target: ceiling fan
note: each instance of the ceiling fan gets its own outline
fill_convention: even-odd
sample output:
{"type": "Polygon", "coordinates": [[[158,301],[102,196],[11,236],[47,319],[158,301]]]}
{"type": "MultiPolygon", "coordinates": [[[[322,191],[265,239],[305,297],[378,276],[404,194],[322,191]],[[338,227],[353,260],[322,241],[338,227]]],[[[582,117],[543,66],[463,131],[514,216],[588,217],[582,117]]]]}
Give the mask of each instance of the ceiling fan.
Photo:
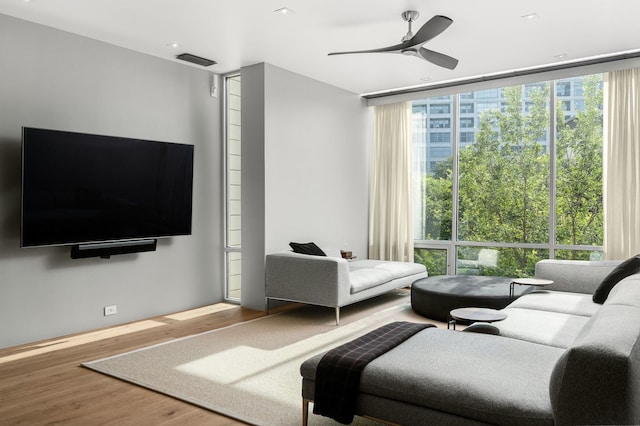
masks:
{"type": "Polygon", "coordinates": [[[375,49],[358,51],[338,52],[329,53],[329,55],[336,55],[362,53],[400,53],[404,55],[418,57],[439,66],[453,70],[458,65],[458,60],[447,55],[427,49],[421,45],[440,34],[452,24],[453,20],[445,16],[439,15],[434,16],[419,29],[415,35],[412,33],[412,23],[418,18],[419,14],[417,11],[410,10],[402,13],[401,15],[404,21],[408,22],[408,32],[401,40],[401,44],[375,49]]]}

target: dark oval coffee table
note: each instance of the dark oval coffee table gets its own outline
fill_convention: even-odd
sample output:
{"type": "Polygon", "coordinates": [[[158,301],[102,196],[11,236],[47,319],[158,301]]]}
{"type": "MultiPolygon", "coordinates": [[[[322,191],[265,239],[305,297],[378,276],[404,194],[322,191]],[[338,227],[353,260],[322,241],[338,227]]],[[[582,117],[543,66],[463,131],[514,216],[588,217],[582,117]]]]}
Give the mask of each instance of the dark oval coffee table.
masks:
{"type": "Polygon", "coordinates": [[[516,298],[533,291],[535,287],[524,285],[515,287],[513,296],[510,295],[510,288],[513,278],[506,277],[461,275],[445,275],[425,278],[415,281],[411,288],[411,304],[414,311],[422,316],[447,323],[451,311],[458,308],[469,307],[474,307],[500,309],[504,308],[516,298]]]}

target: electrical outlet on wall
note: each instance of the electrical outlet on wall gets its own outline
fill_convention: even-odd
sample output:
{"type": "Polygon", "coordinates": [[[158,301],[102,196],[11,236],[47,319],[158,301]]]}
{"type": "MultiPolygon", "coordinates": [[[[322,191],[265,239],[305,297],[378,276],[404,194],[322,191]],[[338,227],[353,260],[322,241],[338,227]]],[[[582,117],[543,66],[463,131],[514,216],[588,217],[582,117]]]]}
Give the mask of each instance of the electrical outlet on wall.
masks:
{"type": "Polygon", "coordinates": [[[117,314],[117,305],[110,305],[104,307],[104,316],[114,315],[117,314]]]}

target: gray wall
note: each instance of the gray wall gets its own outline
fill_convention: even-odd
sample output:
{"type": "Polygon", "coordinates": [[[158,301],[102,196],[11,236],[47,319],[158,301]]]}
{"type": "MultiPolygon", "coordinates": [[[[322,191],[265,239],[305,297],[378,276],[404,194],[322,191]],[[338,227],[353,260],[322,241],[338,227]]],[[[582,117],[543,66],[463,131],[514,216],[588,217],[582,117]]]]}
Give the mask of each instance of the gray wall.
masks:
{"type": "Polygon", "coordinates": [[[241,274],[241,305],[260,310],[264,309],[264,275],[265,241],[266,226],[264,213],[265,203],[265,164],[265,70],[266,64],[262,63],[251,66],[241,68],[241,124],[242,128],[241,169],[241,245],[242,249],[241,274]]]}
{"type": "Polygon", "coordinates": [[[313,241],[321,246],[352,250],[359,258],[366,258],[367,252],[370,148],[371,144],[372,112],[357,95],[268,64],[260,64],[242,69],[242,305],[258,309],[264,308],[264,258],[267,253],[287,249],[290,241],[308,242],[313,241]]]}
{"type": "Polygon", "coordinates": [[[210,72],[152,57],[42,26],[0,15],[0,183],[0,347],[4,347],[205,305],[223,300],[222,178],[220,99],[209,97],[210,72]],[[20,138],[22,125],[195,144],[195,155],[193,235],[160,240],[156,252],[114,256],[110,260],[94,259],[71,260],[68,247],[20,249],[20,138]],[[118,315],[103,317],[103,306],[118,304],[118,315]]]}

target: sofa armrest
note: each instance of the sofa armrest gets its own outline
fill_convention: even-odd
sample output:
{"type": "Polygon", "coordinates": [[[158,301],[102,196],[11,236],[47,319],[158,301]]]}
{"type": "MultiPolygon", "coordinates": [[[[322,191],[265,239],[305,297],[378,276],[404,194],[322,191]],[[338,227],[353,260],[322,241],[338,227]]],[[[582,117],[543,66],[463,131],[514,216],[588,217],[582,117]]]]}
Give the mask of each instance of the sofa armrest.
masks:
{"type": "Polygon", "coordinates": [[[536,278],[547,279],[554,281],[554,284],[544,289],[571,292],[592,294],[603,280],[621,261],[589,261],[546,259],[538,262],[535,268],[535,274],[536,278]]]}
{"type": "Polygon", "coordinates": [[[350,300],[350,290],[349,267],[347,260],[334,257],[317,256],[301,254],[290,252],[280,252],[266,255],[265,297],[270,298],[301,302],[310,304],[334,307],[344,306],[350,300]]]}

